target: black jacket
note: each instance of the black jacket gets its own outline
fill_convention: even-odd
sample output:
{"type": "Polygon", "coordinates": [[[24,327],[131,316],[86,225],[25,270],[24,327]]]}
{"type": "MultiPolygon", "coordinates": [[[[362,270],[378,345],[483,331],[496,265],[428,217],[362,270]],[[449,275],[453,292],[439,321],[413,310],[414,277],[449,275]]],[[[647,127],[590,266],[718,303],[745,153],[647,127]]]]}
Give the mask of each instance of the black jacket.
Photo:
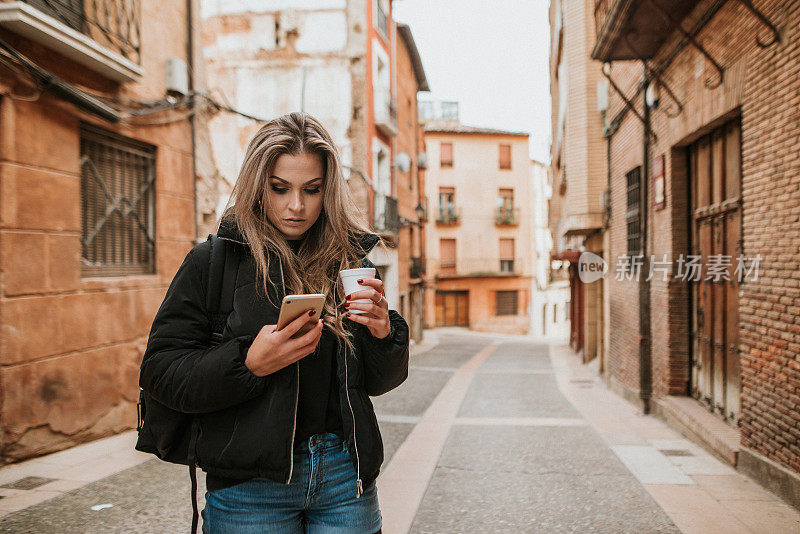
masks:
{"type": "MultiPolygon", "coordinates": [[[[270,280],[276,282],[277,291],[268,283],[270,297],[278,306],[270,304],[256,280],[256,266],[247,244],[230,218],[224,218],[218,232],[218,237],[229,240],[227,253],[234,253],[238,259],[233,308],[224,330],[222,344],[211,346],[209,318],[204,307],[211,241],[198,244],[188,253],[172,281],[153,323],[141,367],[140,386],[158,401],[175,410],[198,414],[200,428],[196,446],[197,465],[208,473],[235,478],[264,477],[288,484],[293,468],[293,447],[299,386],[299,362],[262,377],[256,377],[244,364],[248,349],[263,325],[277,323],[280,302],[285,293],[282,269],[277,255],[271,256],[270,280]]],[[[365,326],[346,319],[344,323],[353,334],[354,353],[340,343],[336,351],[341,414],[348,447],[357,475],[358,495],[376,479],[384,458],[383,444],[370,396],[378,396],[395,388],[408,377],[409,333],[407,323],[397,311],[389,310],[391,331],[387,338],[376,339],[365,326]]],[[[379,240],[373,233],[356,238],[367,253],[379,240]]],[[[375,266],[364,257],[363,266],[375,266]]]]}

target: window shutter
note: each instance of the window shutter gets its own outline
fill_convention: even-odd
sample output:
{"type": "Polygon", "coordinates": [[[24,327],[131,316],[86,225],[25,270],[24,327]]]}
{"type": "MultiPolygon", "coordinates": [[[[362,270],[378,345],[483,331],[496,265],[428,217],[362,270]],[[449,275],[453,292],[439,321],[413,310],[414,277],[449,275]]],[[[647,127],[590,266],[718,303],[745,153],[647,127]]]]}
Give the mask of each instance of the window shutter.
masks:
{"type": "Polygon", "coordinates": [[[440,241],[440,267],[443,272],[454,273],[456,265],[456,240],[451,238],[442,238],[440,241]]]}
{"type": "Polygon", "coordinates": [[[507,144],[500,144],[499,147],[499,169],[511,169],[511,146],[507,144]]]}
{"type": "Polygon", "coordinates": [[[440,167],[453,167],[453,147],[452,143],[440,143],[440,167]]]}
{"type": "Polygon", "coordinates": [[[518,290],[505,290],[503,291],[496,291],[496,315],[517,315],[518,297],[518,290]]]}
{"type": "Polygon", "coordinates": [[[499,241],[499,255],[500,259],[505,260],[514,260],[514,238],[501,238],[499,241]]]}

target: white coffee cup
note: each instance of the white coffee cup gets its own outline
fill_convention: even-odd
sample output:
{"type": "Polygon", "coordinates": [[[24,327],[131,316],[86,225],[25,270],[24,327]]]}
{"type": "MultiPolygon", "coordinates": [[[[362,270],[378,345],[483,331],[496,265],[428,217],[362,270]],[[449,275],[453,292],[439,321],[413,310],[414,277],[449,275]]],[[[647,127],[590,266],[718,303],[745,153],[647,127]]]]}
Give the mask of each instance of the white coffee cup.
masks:
{"type": "MultiPolygon", "coordinates": [[[[339,274],[342,281],[343,289],[345,295],[349,295],[357,291],[371,288],[371,286],[358,284],[357,280],[362,279],[375,278],[376,271],[375,268],[358,268],[354,269],[341,270],[339,274]]],[[[348,301],[359,303],[371,303],[373,299],[365,298],[348,301]]],[[[366,313],[366,311],[353,309],[348,313],[361,314],[366,313]]]]}

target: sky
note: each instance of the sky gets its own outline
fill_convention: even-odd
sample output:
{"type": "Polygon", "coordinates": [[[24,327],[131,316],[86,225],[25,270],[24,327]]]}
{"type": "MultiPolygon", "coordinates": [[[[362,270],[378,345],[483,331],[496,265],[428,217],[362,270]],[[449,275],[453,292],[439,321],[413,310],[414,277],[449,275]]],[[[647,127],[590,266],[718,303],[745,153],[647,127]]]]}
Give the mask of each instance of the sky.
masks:
{"type": "Polygon", "coordinates": [[[409,25],[419,52],[431,92],[418,94],[420,100],[458,100],[461,123],[470,125],[529,132],[531,136],[531,157],[543,162],[549,162],[550,125],[548,0],[393,0],[393,19],[409,25]]]}

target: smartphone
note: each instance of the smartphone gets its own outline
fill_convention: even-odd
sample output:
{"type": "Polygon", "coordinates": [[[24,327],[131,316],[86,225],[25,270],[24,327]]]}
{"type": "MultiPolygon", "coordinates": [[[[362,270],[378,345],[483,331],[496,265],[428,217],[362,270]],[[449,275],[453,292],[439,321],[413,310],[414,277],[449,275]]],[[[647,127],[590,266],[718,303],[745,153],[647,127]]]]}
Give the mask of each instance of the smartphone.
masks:
{"type": "Polygon", "coordinates": [[[307,314],[307,310],[314,309],[314,315],[308,317],[308,322],[301,327],[291,338],[296,338],[301,336],[306,333],[314,327],[321,316],[325,301],[325,294],[294,294],[283,297],[276,330],[281,330],[288,324],[297,318],[302,314],[307,314]]]}

